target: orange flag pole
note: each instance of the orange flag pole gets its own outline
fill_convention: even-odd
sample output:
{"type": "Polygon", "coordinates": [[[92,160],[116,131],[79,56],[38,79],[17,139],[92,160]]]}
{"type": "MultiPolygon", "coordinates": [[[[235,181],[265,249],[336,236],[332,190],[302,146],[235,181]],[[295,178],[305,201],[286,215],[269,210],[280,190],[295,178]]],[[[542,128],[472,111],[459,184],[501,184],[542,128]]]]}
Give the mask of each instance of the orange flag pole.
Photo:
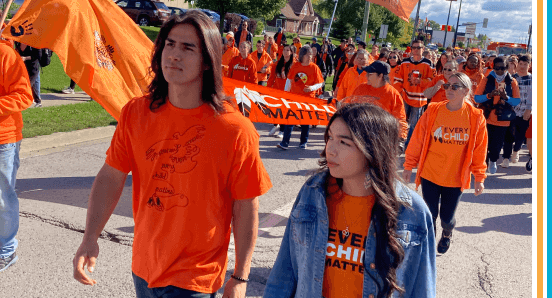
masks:
{"type": "Polygon", "coordinates": [[[8,2],[6,8],[3,12],[2,17],[0,23],[0,28],[2,28],[2,24],[4,24],[4,22],[7,17],[7,15],[9,11],[9,9],[13,1],[14,0],[8,0],[8,2]]]}

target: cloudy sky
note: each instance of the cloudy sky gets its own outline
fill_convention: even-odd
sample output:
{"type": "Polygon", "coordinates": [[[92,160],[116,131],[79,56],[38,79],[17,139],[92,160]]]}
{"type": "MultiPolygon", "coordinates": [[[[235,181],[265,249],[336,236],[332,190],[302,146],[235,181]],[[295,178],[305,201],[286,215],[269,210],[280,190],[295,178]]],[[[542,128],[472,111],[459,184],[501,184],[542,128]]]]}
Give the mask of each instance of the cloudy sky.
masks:
{"type": "MultiPolygon", "coordinates": [[[[532,4],[531,0],[505,0],[501,1],[491,0],[462,0],[460,20],[460,25],[464,22],[472,22],[481,23],[485,17],[489,19],[488,28],[483,29],[482,24],[478,24],[476,30],[476,35],[480,34],[485,34],[494,41],[511,42],[521,42],[526,43],[529,26],[532,21],[532,4]]],[[[420,19],[425,20],[426,15],[429,20],[433,20],[442,25],[446,23],[450,2],[443,0],[422,0],[420,11],[420,19]]],[[[449,25],[456,25],[460,1],[452,1],[452,7],[450,16],[449,25]]],[[[417,7],[416,5],[410,17],[415,18],[417,7]]],[[[464,32],[466,28],[461,26],[458,32],[464,32]]]]}

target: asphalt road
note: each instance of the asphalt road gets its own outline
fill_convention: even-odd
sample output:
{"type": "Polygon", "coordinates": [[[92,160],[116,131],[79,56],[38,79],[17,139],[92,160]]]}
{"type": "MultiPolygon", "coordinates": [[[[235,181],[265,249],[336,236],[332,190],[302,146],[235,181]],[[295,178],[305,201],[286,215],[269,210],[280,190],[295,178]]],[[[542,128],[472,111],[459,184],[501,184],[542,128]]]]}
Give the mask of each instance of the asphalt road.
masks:
{"type": "MultiPolygon", "coordinates": [[[[81,240],[85,222],[87,199],[95,176],[103,164],[112,129],[101,128],[24,140],[22,144],[21,165],[18,175],[17,189],[20,200],[21,227],[17,237],[20,241],[19,260],[13,267],[0,274],[0,297],[135,297],[130,268],[133,225],[131,202],[131,180],[127,181],[122,197],[99,242],[100,254],[94,277],[99,283],[93,287],[81,285],[72,278],[72,258],[81,240]]],[[[532,175],[526,173],[524,168],[527,150],[523,148],[520,162],[489,177],[485,184],[486,188],[483,195],[475,197],[472,190],[465,191],[457,212],[457,225],[450,250],[446,254],[437,256],[437,297],[531,297],[532,240],[532,175]]],[[[268,193],[260,198],[260,222],[259,236],[253,260],[247,297],[260,297],[278,251],[292,203],[310,171],[317,168],[317,157],[323,146],[323,126],[312,130],[307,150],[293,149],[283,151],[275,147],[279,139],[266,136],[272,125],[256,124],[260,134],[260,154],[274,186],[268,193]]],[[[233,242],[229,251],[228,279],[234,265],[233,242]]],[[[299,132],[294,132],[290,147],[298,145],[299,132]]]]}

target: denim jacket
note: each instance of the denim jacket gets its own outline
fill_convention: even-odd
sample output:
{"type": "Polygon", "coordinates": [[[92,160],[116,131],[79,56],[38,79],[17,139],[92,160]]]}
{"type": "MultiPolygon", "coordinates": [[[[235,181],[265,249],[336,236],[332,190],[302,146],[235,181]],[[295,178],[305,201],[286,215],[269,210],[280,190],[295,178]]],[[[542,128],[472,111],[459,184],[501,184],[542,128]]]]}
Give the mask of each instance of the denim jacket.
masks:
{"type": "MultiPolygon", "coordinates": [[[[264,298],[317,298],[322,297],[323,279],[324,274],[329,227],[328,210],[327,212],[325,182],[329,173],[326,171],[313,176],[304,184],[292,209],[278,255],[265,287],[264,298]]],[[[405,252],[403,261],[396,271],[398,285],[406,291],[401,297],[423,298],[436,296],[436,262],[435,239],[432,217],[430,211],[420,196],[399,182],[397,182],[396,191],[398,198],[404,202],[406,206],[401,207],[398,218],[397,234],[405,252]]],[[[365,265],[363,288],[363,298],[384,297],[382,290],[383,284],[382,272],[365,265]]],[[[385,232],[375,218],[376,214],[373,214],[366,241],[364,264],[376,263],[376,231],[385,232]]],[[[396,291],[392,297],[399,297],[396,291]]]]}

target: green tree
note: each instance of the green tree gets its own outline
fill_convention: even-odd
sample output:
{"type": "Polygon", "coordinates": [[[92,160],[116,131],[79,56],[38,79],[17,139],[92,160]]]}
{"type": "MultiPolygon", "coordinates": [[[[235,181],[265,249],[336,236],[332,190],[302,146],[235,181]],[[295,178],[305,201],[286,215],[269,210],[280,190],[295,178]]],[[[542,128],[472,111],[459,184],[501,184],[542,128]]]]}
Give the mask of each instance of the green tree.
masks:
{"type": "Polygon", "coordinates": [[[464,48],[464,43],[462,41],[458,41],[457,45],[459,46],[457,47],[464,48]]]}
{"type": "MultiPolygon", "coordinates": [[[[16,2],[11,2],[13,3],[10,6],[9,11],[7,17],[7,19],[11,19],[13,16],[14,15],[10,12],[17,10],[21,5],[14,3],[16,2]]],[[[5,1],[2,1],[0,8],[1,11],[4,11],[6,6],[8,2],[8,0],[3,0],[5,1]]]]}
{"type": "Polygon", "coordinates": [[[431,28],[434,30],[440,30],[441,28],[440,24],[439,24],[436,22],[432,20],[428,20],[428,24],[429,23],[431,28]]]}
{"type": "MultiPolygon", "coordinates": [[[[388,25],[388,37],[385,41],[392,41],[402,35],[405,22],[392,13],[387,9],[381,6],[375,4],[371,4],[367,30],[367,34],[369,34],[378,36],[382,24],[388,25]]],[[[359,32],[362,28],[366,0],[340,0],[338,3],[335,16],[339,21],[350,26],[354,30],[359,32]]],[[[318,13],[323,13],[331,15],[334,9],[335,2],[332,0],[319,0],[316,7],[318,13]]]]}
{"type": "Polygon", "coordinates": [[[330,35],[338,40],[342,39],[346,39],[352,36],[354,31],[350,25],[350,24],[346,23],[340,19],[337,20],[332,23],[332,31],[331,29],[330,35]]]}
{"type": "MultiPolygon", "coordinates": [[[[221,34],[223,33],[224,25],[223,19],[227,12],[233,12],[243,14],[251,18],[270,20],[280,13],[280,9],[286,6],[287,0],[226,0],[222,1],[218,0],[195,0],[194,5],[200,8],[209,9],[219,13],[221,20],[219,27],[221,34]]],[[[186,1],[190,2],[191,0],[186,1]]]]}

